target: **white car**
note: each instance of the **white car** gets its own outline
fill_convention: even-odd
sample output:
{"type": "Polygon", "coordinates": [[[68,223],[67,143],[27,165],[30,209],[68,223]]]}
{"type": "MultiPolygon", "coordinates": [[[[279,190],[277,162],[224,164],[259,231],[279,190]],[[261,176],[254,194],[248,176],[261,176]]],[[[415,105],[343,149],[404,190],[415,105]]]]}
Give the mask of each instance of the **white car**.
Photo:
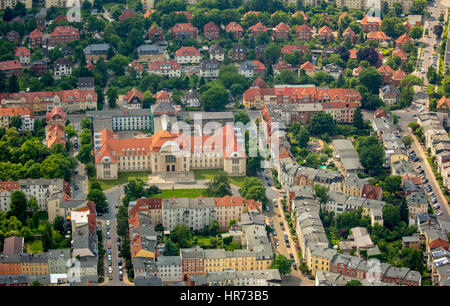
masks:
{"type": "Polygon", "coordinates": [[[436,214],[438,216],[442,215],[442,211],[441,211],[436,214]]]}
{"type": "Polygon", "coordinates": [[[107,220],[106,223],[107,226],[111,225],[110,224],[110,220],[107,220]]]}

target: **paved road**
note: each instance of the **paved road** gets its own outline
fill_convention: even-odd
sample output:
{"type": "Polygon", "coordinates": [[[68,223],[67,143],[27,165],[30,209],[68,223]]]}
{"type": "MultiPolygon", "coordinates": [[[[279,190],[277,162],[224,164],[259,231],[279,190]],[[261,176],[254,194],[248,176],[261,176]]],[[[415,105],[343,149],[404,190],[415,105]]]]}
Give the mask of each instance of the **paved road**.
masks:
{"type": "MultiPolygon", "coordinates": [[[[267,219],[271,218],[273,222],[274,228],[277,234],[275,237],[270,233],[269,238],[271,241],[275,252],[283,255],[290,259],[289,253],[294,254],[294,258],[298,269],[300,261],[298,257],[298,251],[293,240],[281,206],[281,200],[283,196],[273,185],[273,181],[270,169],[265,169],[264,173],[258,175],[266,187],[266,194],[269,199],[268,210],[263,212],[267,219]],[[290,246],[288,249],[284,239],[284,232],[287,233],[290,246]],[[273,200],[276,200],[278,207],[274,206],[273,200]],[[281,229],[280,222],[283,223],[284,230],[281,229]],[[280,244],[276,247],[276,241],[280,244]]],[[[290,274],[283,277],[283,284],[290,286],[314,286],[314,281],[307,278],[298,270],[291,269],[293,270],[290,274]]],[[[266,224],[269,224],[268,220],[266,224]]]]}
{"type": "Polygon", "coordinates": [[[428,86],[428,81],[426,77],[426,72],[428,71],[428,67],[434,64],[437,69],[439,68],[439,54],[434,49],[434,44],[440,43],[440,37],[436,37],[436,36],[433,32],[433,27],[439,23],[438,19],[441,13],[439,12],[444,11],[444,21],[447,17],[447,11],[448,5],[450,1],[446,0],[447,1],[436,1],[436,9],[433,4],[428,5],[427,9],[430,13],[430,18],[425,19],[424,24],[424,32],[427,27],[428,29],[428,35],[426,36],[424,35],[419,41],[424,44],[424,48],[420,49],[424,52],[421,60],[422,62],[420,66],[424,71],[416,71],[412,74],[424,78],[424,84],[428,86]],[[437,58],[433,59],[433,54],[437,54],[437,58]]]}

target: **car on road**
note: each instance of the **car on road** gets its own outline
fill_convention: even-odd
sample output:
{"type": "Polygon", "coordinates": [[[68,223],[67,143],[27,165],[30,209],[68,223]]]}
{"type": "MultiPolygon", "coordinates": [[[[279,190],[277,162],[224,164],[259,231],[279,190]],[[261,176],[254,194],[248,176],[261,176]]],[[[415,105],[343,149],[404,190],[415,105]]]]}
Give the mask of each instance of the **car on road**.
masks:
{"type": "Polygon", "coordinates": [[[311,276],[308,276],[308,279],[313,280],[315,280],[315,277],[311,276]]]}
{"type": "Polygon", "coordinates": [[[113,280],[113,275],[111,274],[109,274],[109,280],[113,280]]]}
{"type": "Polygon", "coordinates": [[[78,190],[79,188],[76,184],[74,187],[75,190],[78,190]]]}
{"type": "Polygon", "coordinates": [[[74,174],[78,174],[78,170],[74,170],[74,174]]]}
{"type": "Polygon", "coordinates": [[[438,204],[436,204],[432,206],[436,209],[440,209],[440,205],[438,204]]]}
{"type": "Polygon", "coordinates": [[[423,183],[428,183],[428,179],[426,177],[425,180],[424,179],[423,183]]]}
{"type": "Polygon", "coordinates": [[[296,269],[297,271],[297,266],[295,262],[294,261],[292,265],[295,271],[296,269]]]}
{"type": "Polygon", "coordinates": [[[122,281],[123,281],[123,276],[121,275],[119,275],[119,280],[122,281]]]}
{"type": "Polygon", "coordinates": [[[277,236],[277,234],[275,230],[273,230],[272,234],[274,235],[272,236],[277,236]]]}
{"type": "Polygon", "coordinates": [[[279,244],[278,240],[275,240],[276,247],[277,246],[279,246],[279,244]]]}
{"type": "Polygon", "coordinates": [[[438,199],[434,198],[430,200],[432,201],[431,202],[434,204],[438,201],[436,200],[438,199]]]}
{"type": "Polygon", "coordinates": [[[106,220],[106,225],[109,226],[110,224],[110,220],[106,220]]]}
{"type": "Polygon", "coordinates": [[[108,260],[111,260],[111,254],[108,254],[108,260]]]}
{"type": "Polygon", "coordinates": [[[287,241],[286,246],[288,248],[290,248],[290,245],[287,241]]]}
{"type": "Polygon", "coordinates": [[[101,213],[97,213],[98,218],[99,217],[103,216],[103,214],[101,213]]]}
{"type": "Polygon", "coordinates": [[[283,222],[280,222],[280,226],[281,230],[284,230],[285,229],[284,226],[283,222]]]}
{"type": "Polygon", "coordinates": [[[417,168],[415,169],[421,169],[421,165],[419,165],[415,167],[417,168]]]}
{"type": "Polygon", "coordinates": [[[292,253],[289,253],[289,258],[290,256],[291,260],[294,260],[294,257],[292,253]]]}
{"type": "Polygon", "coordinates": [[[112,268],[110,267],[109,266],[108,271],[111,275],[112,273],[112,268]]]}
{"type": "Polygon", "coordinates": [[[118,204],[115,204],[115,208],[118,208],[118,204]]]}
{"type": "Polygon", "coordinates": [[[108,250],[108,255],[111,255],[111,249],[108,250]]]}
{"type": "Polygon", "coordinates": [[[111,249],[111,245],[112,244],[108,243],[107,248],[110,249],[111,249]]]}
{"type": "Polygon", "coordinates": [[[273,204],[276,208],[278,206],[277,201],[277,199],[273,199],[273,204]]]}
{"type": "Polygon", "coordinates": [[[431,196],[434,196],[434,192],[431,192],[427,195],[431,196]]]}
{"type": "Polygon", "coordinates": [[[440,211],[435,215],[439,216],[443,214],[443,213],[444,212],[440,211]]]}
{"type": "Polygon", "coordinates": [[[111,239],[110,233],[108,231],[107,235],[107,239],[111,239]]]}
{"type": "Polygon", "coordinates": [[[108,266],[112,266],[112,261],[110,260],[108,260],[108,266]]]}
{"type": "Polygon", "coordinates": [[[121,266],[122,266],[122,260],[119,259],[118,261],[118,265],[121,266]]]}

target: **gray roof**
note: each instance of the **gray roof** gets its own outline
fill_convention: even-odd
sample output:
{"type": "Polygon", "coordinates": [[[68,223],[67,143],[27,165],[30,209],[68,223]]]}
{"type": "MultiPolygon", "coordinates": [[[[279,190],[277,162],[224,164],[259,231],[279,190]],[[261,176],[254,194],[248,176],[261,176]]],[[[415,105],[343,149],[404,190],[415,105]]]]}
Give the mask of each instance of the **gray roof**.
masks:
{"type": "Polygon", "coordinates": [[[165,198],[167,199],[163,199],[162,204],[163,209],[169,209],[186,208],[193,209],[210,208],[214,208],[215,206],[215,202],[214,198],[165,198]]]}
{"type": "Polygon", "coordinates": [[[160,278],[150,274],[146,274],[145,276],[138,276],[134,278],[134,282],[135,286],[162,286],[162,281],[160,278]]]}
{"type": "Polygon", "coordinates": [[[165,49],[163,47],[155,45],[142,45],[137,48],[137,51],[139,55],[157,54],[161,54],[165,53],[165,49]]]}
{"type": "Polygon", "coordinates": [[[214,69],[219,70],[221,66],[221,63],[215,59],[206,59],[202,61],[199,66],[201,70],[207,70],[214,69]]]}
{"type": "Polygon", "coordinates": [[[181,258],[205,258],[204,250],[201,248],[197,246],[196,247],[181,249],[180,250],[181,258]]]}
{"type": "Polygon", "coordinates": [[[110,47],[110,45],[108,44],[92,44],[85,47],[83,51],[85,55],[91,55],[102,54],[106,54],[108,51],[110,47]]]}
{"type": "Polygon", "coordinates": [[[400,90],[391,84],[388,84],[386,85],[380,89],[382,95],[390,94],[394,94],[398,96],[400,95],[400,90]]]}
{"type": "Polygon", "coordinates": [[[159,266],[168,265],[177,265],[181,266],[181,257],[179,256],[160,256],[158,257],[157,258],[157,262],[155,263],[159,266]]]}

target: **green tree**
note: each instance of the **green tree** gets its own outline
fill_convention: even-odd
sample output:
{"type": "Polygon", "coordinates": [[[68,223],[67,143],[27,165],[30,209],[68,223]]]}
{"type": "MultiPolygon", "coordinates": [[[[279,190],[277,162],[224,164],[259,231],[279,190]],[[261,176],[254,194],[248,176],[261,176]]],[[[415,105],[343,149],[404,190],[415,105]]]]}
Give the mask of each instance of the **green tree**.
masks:
{"type": "Polygon", "coordinates": [[[106,198],[102,190],[96,189],[90,189],[87,195],[86,199],[90,201],[93,201],[96,205],[96,211],[99,212],[104,212],[105,208],[107,207],[106,198]]]}
{"type": "Polygon", "coordinates": [[[412,136],[408,135],[406,135],[402,138],[403,142],[407,148],[410,148],[413,141],[413,140],[412,136]]]}
{"type": "Polygon", "coordinates": [[[313,116],[310,121],[309,130],[312,135],[321,135],[325,133],[329,135],[335,135],[336,131],[336,127],[335,123],[331,114],[324,112],[320,112],[313,116]]]}
{"type": "Polygon", "coordinates": [[[392,231],[396,225],[397,226],[400,222],[401,221],[400,214],[400,208],[389,203],[386,203],[384,207],[383,208],[383,212],[384,226],[390,230],[392,231]]]}
{"type": "Polygon", "coordinates": [[[20,116],[15,116],[11,117],[10,126],[12,127],[14,127],[18,130],[20,130],[22,126],[22,120],[20,116]]]}
{"type": "Polygon", "coordinates": [[[348,281],[345,286],[362,286],[362,283],[358,280],[350,280],[352,281],[348,281]]]}
{"type": "Polygon", "coordinates": [[[111,108],[115,108],[117,99],[118,99],[118,89],[115,87],[109,87],[106,93],[108,100],[108,104],[111,108]]]}
{"type": "Polygon", "coordinates": [[[177,245],[171,241],[170,240],[166,242],[164,248],[164,256],[178,256],[179,254],[179,249],[177,245]]]}
{"type": "Polygon", "coordinates": [[[278,253],[271,267],[273,269],[278,269],[280,273],[284,275],[287,274],[291,273],[292,269],[292,265],[291,260],[290,260],[283,255],[278,253]]]}
{"type": "Polygon", "coordinates": [[[371,66],[371,67],[366,68],[362,69],[359,75],[359,78],[360,84],[364,85],[373,94],[378,94],[380,86],[381,86],[382,82],[382,77],[380,73],[376,68],[371,66]]]}
{"type": "Polygon", "coordinates": [[[207,111],[214,110],[222,110],[227,105],[229,101],[228,96],[229,98],[229,94],[228,92],[224,87],[220,86],[214,86],[212,87],[201,94],[201,98],[202,100],[204,105],[204,109],[207,111]]]}
{"type": "Polygon", "coordinates": [[[186,248],[190,246],[190,241],[192,237],[192,233],[191,232],[184,224],[180,224],[180,225],[175,226],[170,233],[170,240],[174,243],[180,248],[186,248]]]}
{"type": "Polygon", "coordinates": [[[241,122],[245,125],[249,122],[250,122],[250,118],[247,112],[243,111],[238,111],[234,116],[234,123],[241,122]]]}
{"type": "Polygon", "coordinates": [[[423,30],[422,26],[421,26],[415,25],[417,26],[412,27],[409,33],[409,36],[415,40],[422,38],[423,34],[423,30]]]}
{"type": "Polygon", "coordinates": [[[71,124],[65,126],[65,132],[68,139],[70,139],[77,136],[77,132],[76,129],[73,128],[71,124]]]}
{"type": "Polygon", "coordinates": [[[321,204],[323,204],[327,203],[329,197],[328,192],[329,191],[327,187],[319,184],[315,184],[314,186],[314,190],[315,194],[320,201],[321,204]]]}
{"type": "Polygon", "coordinates": [[[206,191],[207,196],[212,197],[223,197],[227,195],[232,195],[231,189],[228,177],[226,173],[222,171],[215,175],[212,181],[208,183],[207,184],[208,187],[206,191]]]}
{"type": "Polygon", "coordinates": [[[16,190],[11,194],[9,215],[14,216],[20,221],[24,223],[26,219],[27,203],[26,197],[24,193],[21,191],[16,190]]]}

